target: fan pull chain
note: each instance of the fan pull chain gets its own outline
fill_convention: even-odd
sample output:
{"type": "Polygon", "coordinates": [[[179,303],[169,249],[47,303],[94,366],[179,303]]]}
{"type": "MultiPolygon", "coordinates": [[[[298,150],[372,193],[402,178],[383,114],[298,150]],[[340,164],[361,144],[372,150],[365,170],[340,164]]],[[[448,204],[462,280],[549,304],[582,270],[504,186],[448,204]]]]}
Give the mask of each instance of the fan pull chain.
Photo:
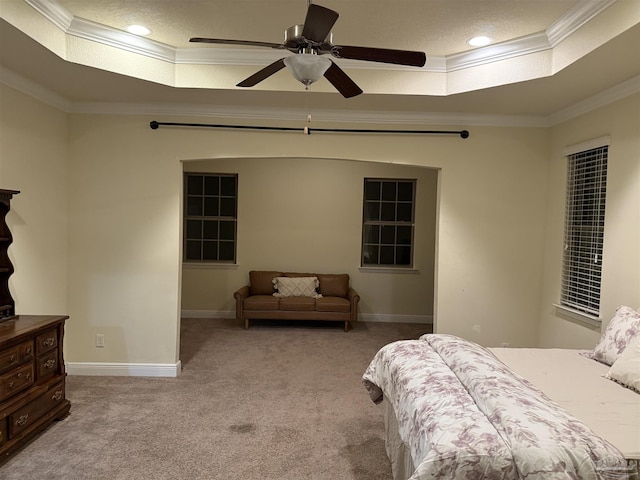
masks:
{"type": "Polygon", "coordinates": [[[303,130],[305,135],[310,135],[309,126],[311,122],[311,113],[308,113],[307,116],[307,124],[309,124],[305,126],[303,130]]]}
{"type": "MultiPolygon", "coordinates": [[[[303,131],[304,135],[310,135],[310,131],[309,127],[311,123],[312,116],[311,115],[309,104],[309,95],[305,95],[305,105],[307,112],[306,120],[308,124],[304,126],[303,131]]],[[[307,93],[308,91],[308,86],[307,88],[307,93]]]]}

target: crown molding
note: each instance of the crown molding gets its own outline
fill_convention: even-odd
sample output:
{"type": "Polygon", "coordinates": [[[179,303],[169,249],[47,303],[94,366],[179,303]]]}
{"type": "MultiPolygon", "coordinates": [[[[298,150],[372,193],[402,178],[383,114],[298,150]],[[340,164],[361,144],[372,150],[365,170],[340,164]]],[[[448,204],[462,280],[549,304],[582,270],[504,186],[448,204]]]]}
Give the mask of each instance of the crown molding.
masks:
{"type": "MultiPolygon", "coordinates": [[[[212,48],[181,48],[175,49],[175,64],[213,65],[250,66],[264,66],[290,55],[295,55],[288,50],[272,49],[245,48],[239,49],[220,47],[212,48]]],[[[446,57],[428,56],[426,66],[418,67],[353,60],[340,58],[333,60],[341,66],[351,69],[393,71],[423,71],[441,73],[446,71],[446,57]]]]}
{"type": "Polygon", "coordinates": [[[584,1],[577,4],[570,10],[553,24],[546,29],[546,34],[548,38],[550,45],[554,47],[617,1],[615,0],[590,0],[584,1]]]}
{"type": "Polygon", "coordinates": [[[558,111],[552,114],[547,117],[547,123],[551,126],[557,125],[601,107],[605,106],[640,92],[640,74],[632,78],[569,107],[558,111]]]}
{"type": "Polygon", "coordinates": [[[49,89],[10,70],[0,65],[0,83],[4,84],[24,94],[32,97],[58,109],[65,112],[69,112],[72,108],[72,102],[61,96],[55,93],[49,89]]]}
{"type": "Polygon", "coordinates": [[[23,0],[58,28],[64,32],[68,30],[74,18],[72,14],[56,1],[50,0],[23,0]]]}
{"type": "MultiPolygon", "coordinates": [[[[314,121],[337,123],[361,123],[395,125],[430,125],[497,126],[543,128],[557,125],[599,108],[640,92],[640,75],[597,94],[574,105],[547,116],[523,115],[505,115],[443,112],[369,111],[317,109],[312,111],[314,121]]],[[[157,115],[221,118],[237,120],[280,121],[306,121],[309,111],[305,109],[289,109],[277,107],[261,108],[241,106],[201,105],[172,103],[153,103],[145,104],[131,103],[73,102],[30,80],[12,71],[0,66],[0,82],[10,87],[67,113],[134,115],[157,115]]]]}
{"type": "Polygon", "coordinates": [[[65,32],[66,34],[126,51],[175,64],[176,52],[176,48],[154,41],[120,30],[77,17],[74,17],[70,25],[65,32]]]}
{"type": "Polygon", "coordinates": [[[539,32],[534,34],[519,38],[475,49],[465,52],[448,55],[446,58],[446,71],[448,72],[489,64],[495,62],[530,54],[550,49],[551,47],[545,32],[539,32]]]}
{"type": "MultiPolygon", "coordinates": [[[[283,56],[280,50],[261,49],[205,48],[177,48],[74,16],[55,0],[24,0],[63,32],[70,35],[126,51],[177,64],[225,65],[250,66],[270,64],[283,56]]],[[[550,49],[569,36],[617,0],[586,0],[580,2],[545,31],[536,33],[512,40],[446,56],[428,56],[427,63],[424,67],[416,67],[351,60],[340,59],[339,64],[352,69],[373,69],[382,71],[407,70],[443,73],[474,67],[550,49]]]]}
{"type": "Polygon", "coordinates": [[[84,103],[73,103],[68,113],[124,115],[157,115],[213,118],[243,121],[247,120],[260,121],[291,121],[306,122],[310,112],[315,123],[354,123],[363,124],[406,125],[504,126],[519,127],[547,127],[546,117],[521,115],[504,115],[440,112],[405,112],[338,110],[316,109],[291,108],[265,107],[261,108],[238,106],[176,104],[84,103]]]}

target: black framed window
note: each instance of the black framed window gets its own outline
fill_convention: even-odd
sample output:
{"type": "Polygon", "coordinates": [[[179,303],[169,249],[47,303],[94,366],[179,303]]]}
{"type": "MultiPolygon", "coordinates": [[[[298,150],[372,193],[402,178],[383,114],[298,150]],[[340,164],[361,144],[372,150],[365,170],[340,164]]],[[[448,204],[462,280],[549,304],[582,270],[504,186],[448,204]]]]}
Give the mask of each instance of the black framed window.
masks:
{"type": "Polygon", "coordinates": [[[191,262],[211,262],[236,263],[237,203],[238,181],[238,174],[184,173],[184,261],[191,262]]]}
{"type": "Polygon", "coordinates": [[[361,266],[372,266],[412,267],[413,263],[414,219],[416,184],[416,179],[384,179],[364,178],[362,249],[361,266]]]}

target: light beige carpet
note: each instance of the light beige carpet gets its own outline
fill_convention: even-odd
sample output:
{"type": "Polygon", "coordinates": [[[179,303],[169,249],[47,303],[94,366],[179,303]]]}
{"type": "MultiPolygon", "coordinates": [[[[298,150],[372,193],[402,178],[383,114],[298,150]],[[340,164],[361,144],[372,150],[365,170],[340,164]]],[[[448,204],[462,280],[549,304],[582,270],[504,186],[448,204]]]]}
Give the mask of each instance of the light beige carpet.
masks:
{"type": "Polygon", "coordinates": [[[93,377],[68,376],[67,395],[71,402],[71,416],[56,423],[0,467],[0,478],[8,480],[144,479],[297,480],[390,480],[392,471],[384,449],[382,410],[371,402],[361,382],[361,376],[372,357],[381,346],[398,339],[415,338],[431,330],[429,325],[359,323],[348,333],[343,332],[341,324],[258,323],[247,331],[232,320],[184,319],[181,331],[182,374],[176,378],[93,377]]]}

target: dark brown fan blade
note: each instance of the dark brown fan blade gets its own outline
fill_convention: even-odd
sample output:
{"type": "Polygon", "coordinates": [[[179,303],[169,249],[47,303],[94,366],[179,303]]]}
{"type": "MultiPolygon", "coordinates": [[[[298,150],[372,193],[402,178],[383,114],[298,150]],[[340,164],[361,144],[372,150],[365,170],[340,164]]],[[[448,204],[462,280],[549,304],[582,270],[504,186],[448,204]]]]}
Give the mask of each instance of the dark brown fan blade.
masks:
{"type": "Polygon", "coordinates": [[[273,48],[282,49],[286,48],[283,44],[279,44],[268,42],[248,41],[240,40],[218,39],[211,38],[193,37],[188,41],[195,43],[203,43],[222,44],[231,45],[252,46],[273,48]]]}
{"type": "Polygon", "coordinates": [[[353,81],[342,69],[340,69],[333,61],[331,65],[324,75],[327,80],[346,98],[350,98],[358,95],[364,92],[353,81]]]}
{"type": "Polygon", "coordinates": [[[241,82],[236,85],[242,87],[250,87],[254,86],[285,67],[284,58],[278,60],[257,72],[251,76],[241,82]]]}
{"type": "Polygon", "coordinates": [[[421,67],[425,65],[426,61],[426,56],[425,52],[376,48],[352,46],[336,46],[331,49],[331,54],[338,58],[361,60],[395,64],[421,67]]]}
{"type": "Polygon", "coordinates": [[[322,43],[330,32],[339,15],[338,13],[325,7],[314,4],[310,4],[307,11],[302,34],[303,37],[314,42],[322,43]]]}

